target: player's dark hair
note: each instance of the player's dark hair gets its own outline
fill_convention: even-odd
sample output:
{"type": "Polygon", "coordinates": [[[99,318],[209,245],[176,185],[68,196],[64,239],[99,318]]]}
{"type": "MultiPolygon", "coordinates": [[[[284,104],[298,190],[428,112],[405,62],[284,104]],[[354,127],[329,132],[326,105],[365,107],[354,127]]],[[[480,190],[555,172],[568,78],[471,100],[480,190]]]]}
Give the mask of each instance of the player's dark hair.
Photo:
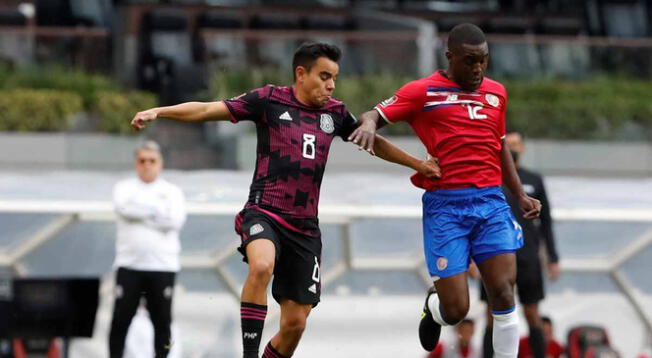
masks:
{"type": "Polygon", "coordinates": [[[474,325],[475,323],[473,319],[469,318],[465,318],[461,320],[458,324],[469,324],[474,325]]]}
{"type": "Polygon", "coordinates": [[[305,68],[309,71],[319,57],[325,57],[337,63],[341,57],[341,51],[337,46],[324,43],[304,43],[298,48],[294,54],[292,67],[293,69],[293,73],[296,77],[296,69],[299,65],[305,68]]]}
{"type": "Polygon", "coordinates": [[[469,23],[464,23],[455,26],[450,32],[448,37],[447,44],[449,49],[455,48],[464,44],[473,45],[479,45],[486,42],[486,39],[483,31],[477,26],[473,24],[469,23]]]}
{"type": "Polygon", "coordinates": [[[552,322],[550,318],[551,317],[545,316],[541,316],[541,320],[545,323],[546,323],[552,326],[552,322]]]}

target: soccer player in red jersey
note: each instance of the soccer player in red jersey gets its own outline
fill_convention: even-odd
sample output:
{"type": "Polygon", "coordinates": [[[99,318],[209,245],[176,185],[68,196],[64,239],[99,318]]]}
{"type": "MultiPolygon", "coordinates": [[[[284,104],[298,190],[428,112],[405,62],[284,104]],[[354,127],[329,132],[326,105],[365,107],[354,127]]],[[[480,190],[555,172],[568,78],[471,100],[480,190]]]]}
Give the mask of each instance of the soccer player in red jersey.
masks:
{"type": "MultiPolygon", "coordinates": [[[[252,121],[256,124],[258,141],[256,167],[251,185],[249,198],[244,208],[236,217],[236,231],[243,239],[239,249],[249,266],[249,273],[243,288],[241,298],[241,317],[244,358],[257,358],[267,307],[267,288],[273,275],[272,294],[281,307],[280,329],[265,348],[263,358],[280,358],[292,356],[303,332],[311,309],[319,303],[321,290],[320,269],[322,243],[317,214],[320,187],[331,143],[335,136],[347,139],[357,126],[357,121],[343,103],[332,98],[339,67],[340,50],[331,44],[304,44],[295,53],[293,60],[295,83],[288,87],[268,85],[228,100],[207,103],[189,102],[173,106],[155,108],[137,113],[132,121],[132,127],[142,130],[147,122],[162,118],[191,122],[211,120],[252,121]]],[[[418,160],[377,135],[372,149],[383,159],[410,167],[428,177],[439,176],[439,169],[432,162],[418,160]]]]}
{"type": "Polygon", "coordinates": [[[376,106],[375,110],[362,114],[362,123],[349,138],[360,147],[373,153],[375,129],[385,123],[408,122],[427,149],[429,155],[438,159],[441,172],[441,179],[430,179],[417,174],[412,177],[412,183],[426,190],[423,196],[423,217],[424,249],[428,268],[435,285],[429,290],[419,328],[421,345],[429,351],[436,347],[442,325],[455,325],[467,315],[469,307],[467,272],[471,257],[476,262],[486,288],[493,317],[493,344],[496,358],[516,358],[518,346],[518,318],[515,311],[514,288],[516,273],[515,251],[523,245],[521,229],[511,212],[500,187],[503,181],[516,197],[526,218],[537,218],[541,209],[540,202],[526,195],[519,180],[509,151],[504,142],[507,93],[500,83],[484,77],[489,53],[484,33],[474,24],[461,24],[452,29],[449,35],[447,57],[449,64],[448,70],[440,70],[428,77],[408,83],[396,92],[394,96],[376,106]]]}

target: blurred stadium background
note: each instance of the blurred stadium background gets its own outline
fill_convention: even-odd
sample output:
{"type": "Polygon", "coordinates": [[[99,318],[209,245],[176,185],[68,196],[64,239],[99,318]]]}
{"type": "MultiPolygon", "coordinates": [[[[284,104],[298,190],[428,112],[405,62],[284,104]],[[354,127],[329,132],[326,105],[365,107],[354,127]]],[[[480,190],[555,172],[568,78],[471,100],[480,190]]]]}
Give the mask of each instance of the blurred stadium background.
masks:
{"type": "MultiPolygon", "coordinates": [[[[189,201],[190,217],[182,233],[183,263],[175,298],[175,325],[183,358],[238,357],[239,347],[238,293],[247,270],[235,250],[238,240],[232,229],[233,216],[245,201],[254,161],[254,132],[245,125],[157,123],[144,133],[133,133],[127,124],[136,111],[153,105],[229,97],[270,82],[289,83],[291,52],[305,39],[335,43],[345,51],[336,96],[346,101],[357,114],[390,95],[404,82],[446,66],[443,44],[448,30],[460,22],[473,22],[487,31],[491,54],[489,76],[505,83],[510,94],[508,126],[527,135],[524,165],[544,173],[553,207],[563,276],[557,282],[549,282],[541,311],[554,319],[556,336],[564,342],[569,328],[583,323],[606,326],[614,347],[626,358],[650,351],[652,343],[652,129],[652,2],[643,0],[489,0],[485,1],[335,0],[290,1],[237,0],[0,0],[0,302],[12,299],[11,280],[19,278],[100,277],[100,299],[93,337],[74,340],[69,348],[71,358],[107,357],[107,333],[112,305],[114,226],[110,200],[112,184],[131,174],[133,150],[146,137],[163,144],[168,179],[182,187],[189,201]]],[[[321,216],[324,236],[324,294],[295,357],[424,357],[416,338],[416,327],[428,278],[421,253],[420,194],[407,180],[409,172],[360,153],[344,142],[333,146],[322,190],[321,216]]],[[[409,152],[422,157],[423,149],[410,135],[408,126],[396,125],[383,131],[409,152]]],[[[473,284],[471,316],[483,327],[484,309],[473,284]]],[[[264,340],[279,322],[273,305],[264,340]]]]}

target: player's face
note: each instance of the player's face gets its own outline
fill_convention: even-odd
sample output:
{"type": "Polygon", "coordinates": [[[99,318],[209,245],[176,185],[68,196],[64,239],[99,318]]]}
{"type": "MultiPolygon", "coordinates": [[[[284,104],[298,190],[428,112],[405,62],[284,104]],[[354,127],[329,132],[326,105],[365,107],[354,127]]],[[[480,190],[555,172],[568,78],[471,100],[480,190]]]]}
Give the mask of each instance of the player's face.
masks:
{"type": "Polygon", "coordinates": [[[520,134],[516,133],[508,133],[505,138],[505,141],[511,151],[521,154],[524,152],[524,146],[523,142],[522,137],[520,134]]]}
{"type": "Polygon", "coordinates": [[[474,325],[469,323],[463,323],[457,327],[458,335],[460,342],[468,343],[471,342],[472,337],[474,333],[474,325]]]}
{"type": "Polygon", "coordinates": [[[135,162],[135,168],[140,179],[144,182],[148,183],[154,181],[158,176],[162,168],[162,159],[161,155],[157,151],[144,149],[138,151],[135,162]]]}
{"type": "Polygon", "coordinates": [[[544,322],[543,326],[544,336],[544,337],[548,343],[553,337],[551,324],[544,322]]]}
{"type": "Polygon", "coordinates": [[[335,62],[325,57],[320,57],[315,62],[312,67],[308,70],[301,66],[298,67],[296,73],[296,85],[298,98],[308,104],[316,107],[320,107],[324,105],[331,99],[335,86],[336,77],[339,71],[339,65],[335,62]]]}
{"type": "Polygon", "coordinates": [[[449,71],[452,76],[454,81],[463,89],[469,91],[475,90],[481,85],[488,63],[488,46],[486,42],[482,44],[474,45],[462,44],[456,48],[449,50],[446,55],[449,61],[449,71]]]}

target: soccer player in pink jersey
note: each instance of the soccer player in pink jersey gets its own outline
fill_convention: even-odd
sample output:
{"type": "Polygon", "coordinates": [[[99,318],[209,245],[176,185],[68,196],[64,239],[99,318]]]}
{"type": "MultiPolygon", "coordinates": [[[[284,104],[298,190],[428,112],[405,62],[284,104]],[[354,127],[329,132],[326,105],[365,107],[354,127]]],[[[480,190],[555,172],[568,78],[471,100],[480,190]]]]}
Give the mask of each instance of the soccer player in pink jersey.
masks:
{"type": "Polygon", "coordinates": [[[471,258],[476,262],[486,288],[493,317],[493,344],[496,358],[516,358],[518,346],[518,318],[515,311],[514,286],[516,275],[515,251],[523,245],[521,228],[513,217],[500,186],[503,181],[516,197],[526,218],[538,217],[541,207],[540,202],[526,195],[519,180],[509,150],[504,143],[507,94],[503,85],[484,76],[488,61],[488,48],[483,31],[473,24],[461,24],[452,29],[448,38],[448,69],[436,71],[431,76],[408,83],[397,91],[395,95],[361,116],[361,124],[348,139],[373,154],[375,129],[384,123],[407,122],[425,146],[430,156],[438,159],[442,178],[433,180],[416,173],[411,179],[413,184],[426,190],[423,196],[423,228],[425,257],[434,285],[429,291],[419,327],[421,345],[429,352],[436,346],[442,326],[457,324],[467,315],[469,307],[467,271],[471,258]]]}
{"type": "MultiPolygon", "coordinates": [[[[278,358],[291,357],[303,333],[308,315],[320,299],[321,286],[320,271],[322,241],[317,216],[320,187],[331,143],[336,136],[346,140],[357,126],[357,121],[343,103],[332,98],[339,69],[338,61],[341,55],[339,48],[321,42],[301,46],[294,54],[293,63],[295,83],[288,87],[268,85],[228,100],[205,103],[189,102],[173,106],[155,108],[137,113],[132,121],[132,127],[142,130],[147,122],[160,118],[168,118],[188,122],[212,120],[255,121],[258,140],[256,166],[247,203],[244,208],[236,217],[236,231],[243,239],[239,249],[249,266],[249,273],[243,288],[241,298],[241,321],[244,358],[257,358],[267,307],[267,288],[273,276],[272,295],[281,307],[280,329],[267,345],[263,354],[263,358],[278,358]]],[[[428,177],[439,176],[439,169],[430,161],[420,161],[377,135],[372,149],[383,159],[410,167],[428,177]]]]}

